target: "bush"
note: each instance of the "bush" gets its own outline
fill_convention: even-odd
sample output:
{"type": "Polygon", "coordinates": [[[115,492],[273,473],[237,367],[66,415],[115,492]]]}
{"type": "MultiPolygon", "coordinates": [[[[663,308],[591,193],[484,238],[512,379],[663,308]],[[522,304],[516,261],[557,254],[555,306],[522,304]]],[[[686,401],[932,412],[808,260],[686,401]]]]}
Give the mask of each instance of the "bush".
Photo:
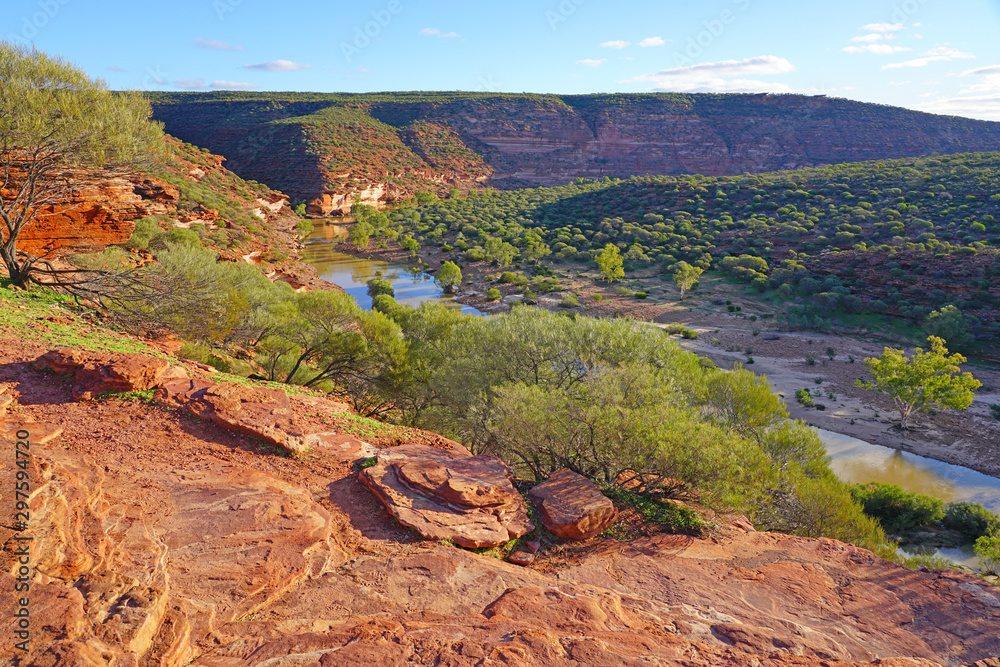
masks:
{"type": "Polygon", "coordinates": [[[948,504],[942,522],[944,527],[960,532],[970,543],[982,536],[1000,531],[1000,518],[979,504],[961,501],[948,504]]]}
{"type": "Polygon", "coordinates": [[[572,308],[579,307],[579,303],[578,298],[575,294],[569,294],[560,301],[559,306],[563,308],[572,308]]]}
{"type": "Polygon", "coordinates": [[[381,278],[374,278],[367,281],[367,289],[368,295],[374,299],[375,298],[380,295],[387,295],[394,298],[394,288],[390,282],[381,278]]]}
{"type": "Polygon", "coordinates": [[[810,389],[800,389],[795,392],[796,400],[805,407],[815,407],[815,402],[809,390],[810,389]]]}
{"type": "Polygon", "coordinates": [[[649,295],[645,292],[635,292],[633,296],[637,299],[646,299],[649,295]]]}
{"type": "Polygon", "coordinates": [[[485,297],[487,301],[498,301],[501,297],[501,293],[498,289],[494,288],[489,288],[486,293],[486,297],[485,297]]]}
{"type": "Polygon", "coordinates": [[[985,572],[995,574],[1000,574],[1000,534],[994,534],[978,538],[975,544],[975,551],[980,560],[980,569],[985,572]]]}
{"type": "Polygon", "coordinates": [[[923,526],[932,526],[938,524],[945,516],[945,503],[939,499],[906,491],[899,486],[873,482],[851,486],[852,497],[863,507],[866,514],[879,520],[887,531],[895,533],[904,533],[923,526]]]}

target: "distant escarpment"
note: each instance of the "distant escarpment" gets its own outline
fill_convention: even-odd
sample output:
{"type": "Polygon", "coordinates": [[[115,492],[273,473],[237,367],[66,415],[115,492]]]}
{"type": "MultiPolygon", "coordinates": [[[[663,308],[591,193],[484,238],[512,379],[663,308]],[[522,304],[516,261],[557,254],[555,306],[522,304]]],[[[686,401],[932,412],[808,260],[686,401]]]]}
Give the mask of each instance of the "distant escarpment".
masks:
{"type": "Polygon", "coordinates": [[[1000,149],[1000,123],[937,115],[834,98],[759,94],[656,94],[569,96],[472,93],[324,94],[294,93],[153,94],[155,115],[172,135],[227,157],[227,167],[244,178],[258,180],[309,204],[310,213],[321,215],[347,210],[352,203],[387,204],[422,190],[470,189],[482,185],[504,188],[566,184],[577,178],[623,178],[636,175],[694,173],[716,176],[762,172],[849,162],[1000,149]]]}

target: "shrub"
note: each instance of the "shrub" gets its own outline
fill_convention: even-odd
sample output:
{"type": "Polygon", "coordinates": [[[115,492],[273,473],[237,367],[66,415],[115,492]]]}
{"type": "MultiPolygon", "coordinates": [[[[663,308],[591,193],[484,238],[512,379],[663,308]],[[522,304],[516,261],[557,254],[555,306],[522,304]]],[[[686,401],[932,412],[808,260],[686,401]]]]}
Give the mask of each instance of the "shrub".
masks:
{"type": "Polygon", "coordinates": [[[994,535],[983,536],[977,539],[975,545],[975,551],[980,560],[980,569],[985,572],[995,574],[1000,574],[1000,534],[992,534],[994,535]]]}
{"type": "Polygon", "coordinates": [[[945,516],[944,502],[936,498],[906,491],[899,486],[872,482],[851,486],[851,493],[855,500],[861,504],[866,514],[879,520],[888,532],[903,533],[919,527],[938,524],[945,516]]]}
{"type": "Polygon", "coordinates": [[[649,295],[645,292],[640,292],[635,292],[633,296],[637,299],[646,299],[649,295]]]}
{"type": "Polygon", "coordinates": [[[498,301],[501,297],[501,293],[498,289],[494,288],[489,288],[486,293],[486,301],[498,301]]]}
{"type": "Polygon", "coordinates": [[[795,392],[796,400],[805,407],[815,407],[815,402],[809,390],[810,389],[800,389],[795,392]]]}
{"type": "Polygon", "coordinates": [[[569,294],[560,301],[559,306],[563,308],[574,308],[579,306],[578,297],[574,294],[569,294]]]}
{"type": "Polygon", "coordinates": [[[1000,518],[979,504],[963,501],[959,501],[948,504],[941,524],[947,528],[958,531],[971,542],[982,536],[1000,531],[1000,518]]]}
{"type": "Polygon", "coordinates": [[[367,281],[367,289],[368,295],[374,299],[375,298],[380,295],[387,295],[393,298],[395,293],[392,284],[387,280],[380,278],[374,278],[367,281]]]}

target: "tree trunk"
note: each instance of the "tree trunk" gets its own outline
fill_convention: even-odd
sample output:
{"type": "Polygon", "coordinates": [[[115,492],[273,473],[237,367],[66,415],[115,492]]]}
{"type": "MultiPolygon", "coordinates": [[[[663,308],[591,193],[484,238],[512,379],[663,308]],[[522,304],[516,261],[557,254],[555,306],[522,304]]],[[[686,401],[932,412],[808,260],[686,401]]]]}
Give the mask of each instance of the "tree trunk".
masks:
{"type": "Polygon", "coordinates": [[[28,273],[24,271],[17,261],[16,254],[16,238],[14,242],[9,241],[0,247],[0,254],[7,268],[11,280],[14,285],[20,287],[27,283],[28,273]]]}

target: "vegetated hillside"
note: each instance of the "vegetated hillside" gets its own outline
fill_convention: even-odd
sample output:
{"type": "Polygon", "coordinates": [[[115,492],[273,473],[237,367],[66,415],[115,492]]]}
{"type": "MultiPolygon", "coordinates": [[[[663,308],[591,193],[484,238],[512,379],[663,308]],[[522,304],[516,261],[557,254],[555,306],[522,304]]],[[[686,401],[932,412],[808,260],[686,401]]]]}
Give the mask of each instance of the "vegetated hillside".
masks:
{"type": "Polygon", "coordinates": [[[390,213],[390,218],[425,244],[438,244],[454,252],[456,261],[477,261],[497,238],[514,246],[523,262],[553,252],[556,258],[589,263],[608,242],[620,246],[629,270],[659,267],[666,272],[679,260],[726,271],[763,292],[774,289],[790,306],[792,324],[816,324],[834,312],[890,314],[920,323],[933,311],[951,303],[966,315],[965,325],[976,335],[996,341],[1000,311],[1000,222],[1000,153],[984,153],[861,163],[736,177],[667,176],[580,182],[568,186],[483,194],[390,213]]]}
{"type": "Polygon", "coordinates": [[[1000,124],[924,113],[819,96],[728,94],[661,94],[565,96],[462,93],[313,94],[309,93],[151,93],[156,116],[172,134],[226,156],[230,168],[241,176],[265,182],[311,204],[315,215],[348,209],[355,194],[365,203],[388,203],[423,189],[471,188],[483,183],[503,188],[566,184],[579,177],[594,178],[689,173],[732,175],[864,160],[1000,149],[1000,124]]]}

